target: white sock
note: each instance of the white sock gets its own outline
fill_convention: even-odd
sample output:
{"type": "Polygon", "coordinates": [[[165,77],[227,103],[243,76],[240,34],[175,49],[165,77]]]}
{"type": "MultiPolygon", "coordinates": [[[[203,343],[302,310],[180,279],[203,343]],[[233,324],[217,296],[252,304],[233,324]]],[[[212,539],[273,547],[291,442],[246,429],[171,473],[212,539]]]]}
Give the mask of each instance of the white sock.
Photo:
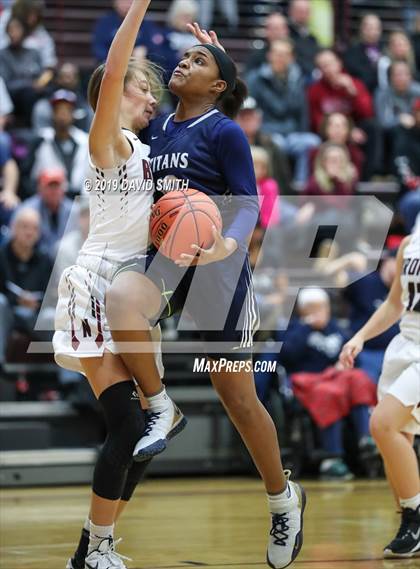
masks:
{"type": "Polygon", "coordinates": [[[411,508],[409,509],[416,510],[420,505],[420,493],[419,493],[413,497],[406,499],[400,499],[400,505],[404,508],[411,508]]]}
{"type": "Polygon", "coordinates": [[[273,495],[271,494],[267,494],[268,503],[271,514],[280,514],[289,511],[294,508],[298,501],[298,498],[296,494],[295,490],[291,484],[287,481],[287,485],[284,491],[278,494],[273,495]]]}
{"type": "Polygon", "coordinates": [[[147,398],[148,403],[149,407],[149,411],[154,412],[162,412],[168,409],[171,405],[171,401],[169,397],[166,392],[165,386],[163,386],[162,391],[156,395],[147,398]]]}
{"type": "Polygon", "coordinates": [[[83,529],[87,531],[88,532],[90,532],[90,520],[89,516],[87,516],[84,523],[83,529]]]}
{"type": "Polygon", "coordinates": [[[104,526],[96,525],[90,520],[90,536],[89,541],[88,554],[90,554],[93,550],[97,549],[102,541],[107,538],[113,538],[114,524],[108,526],[104,526]]]}

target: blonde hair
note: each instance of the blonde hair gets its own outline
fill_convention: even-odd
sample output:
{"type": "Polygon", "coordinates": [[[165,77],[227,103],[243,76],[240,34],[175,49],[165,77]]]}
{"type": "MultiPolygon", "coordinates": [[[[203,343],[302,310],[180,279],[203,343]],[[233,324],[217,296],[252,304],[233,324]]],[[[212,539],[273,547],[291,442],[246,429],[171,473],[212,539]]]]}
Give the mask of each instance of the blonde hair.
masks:
{"type": "Polygon", "coordinates": [[[402,61],[406,61],[414,75],[416,69],[416,65],[414,52],[412,44],[410,39],[408,35],[402,30],[396,30],[391,32],[388,39],[387,54],[391,60],[391,62],[402,61]],[[398,37],[396,36],[400,36],[405,38],[407,42],[409,47],[409,51],[407,59],[402,60],[401,58],[394,58],[391,52],[390,47],[393,38],[398,37]]]}
{"type": "MultiPolygon", "coordinates": [[[[163,85],[162,72],[161,68],[148,60],[139,61],[132,56],[129,61],[126,74],[124,80],[124,89],[132,81],[136,79],[139,73],[144,75],[150,87],[150,89],[156,99],[160,101],[163,91],[163,85]]],[[[89,81],[87,92],[88,97],[88,101],[93,110],[96,111],[97,104],[101,85],[106,69],[106,63],[103,63],[95,69],[89,81]]]]}
{"type": "Polygon", "coordinates": [[[265,148],[258,146],[251,146],[251,152],[253,163],[258,162],[262,162],[266,167],[268,176],[271,176],[271,160],[270,156],[268,152],[265,148]]]}
{"type": "Polygon", "coordinates": [[[330,150],[336,149],[340,150],[346,159],[346,164],[342,172],[341,180],[343,183],[350,184],[356,179],[356,170],[351,161],[349,153],[345,146],[334,143],[326,142],[320,146],[314,164],[314,176],[317,183],[323,191],[330,193],[334,190],[334,185],[332,180],[327,173],[324,166],[324,162],[327,155],[330,150]]]}

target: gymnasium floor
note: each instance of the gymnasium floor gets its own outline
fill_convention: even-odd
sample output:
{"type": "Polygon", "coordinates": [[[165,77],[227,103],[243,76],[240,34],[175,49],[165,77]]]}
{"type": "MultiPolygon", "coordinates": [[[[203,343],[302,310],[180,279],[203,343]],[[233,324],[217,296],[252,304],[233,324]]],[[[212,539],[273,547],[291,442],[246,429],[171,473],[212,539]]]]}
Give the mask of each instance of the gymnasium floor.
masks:
{"type": "MultiPolygon", "coordinates": [[[[209,567],[213,569],[257,569],[267,567],[264,561],[268,520],[263,489],[260,482],[252,479],[195,479],[151,480],[139,488],[117,530],[116,536],[125,538],[118,551],[135,560],[127,566],[132,569],[173,569],[193,567],[209,567]]],[[[305,518],[305,542],[300,556],[293,566],[302,569],[420,569],[420,560],[381,560],[381,549],[397,530],[398,519],[392,500],[383,481],[336,484],[312,482],[305,484],[308,496],[308,506],[305,518]]],[[[2,490],[0,502],[0,569],[62,569],[78,538],[81,522],[86,514],[89,491],[88,487],[61,487],[37,489],[2,490]]]]}

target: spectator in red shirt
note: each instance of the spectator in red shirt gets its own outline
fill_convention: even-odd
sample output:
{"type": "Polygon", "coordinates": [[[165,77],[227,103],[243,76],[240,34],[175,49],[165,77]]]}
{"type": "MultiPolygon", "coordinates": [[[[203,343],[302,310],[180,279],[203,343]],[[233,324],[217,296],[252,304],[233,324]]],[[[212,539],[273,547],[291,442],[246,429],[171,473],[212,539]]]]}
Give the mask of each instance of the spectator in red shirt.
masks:
{"type": "Polygon", "coordinates": [[[363,83],[357,79],[344,72],[341,60],[332,50],[324,49],[316,56],[316,63],[321,73],[321,79],[310,86],[308,91],[310,110],[311,128],[318,133],[324,116],[333,112],[340,112],[352,118],[355,124],[364,119],[372,118],[373,114],[372,98],[363,83]]]}
{"type": "Polygon", "coordinates": [[[311,125],[312,130],[319,133],[324,116],[335,112],[339,112],[352,119],[354,126],[351,132],[352,141],[359,144],[364,144],[367,158],[364,176],[369,179],[378,168],[381,160],[380,151],[380,132],[373,118],[374,114],[372,98],[364,84],[359,80],[351,76],[344,71],[341,59],[331,50],[326,49],[317,54],[316,63],[321,73],[321,79],[309,87],[308,94],[311,125]]]}

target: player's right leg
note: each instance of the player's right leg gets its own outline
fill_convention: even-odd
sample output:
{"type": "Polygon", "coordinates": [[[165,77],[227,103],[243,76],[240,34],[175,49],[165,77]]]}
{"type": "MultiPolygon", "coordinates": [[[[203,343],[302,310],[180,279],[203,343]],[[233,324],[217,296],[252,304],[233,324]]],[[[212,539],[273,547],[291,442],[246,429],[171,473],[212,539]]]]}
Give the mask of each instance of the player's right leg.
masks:
{"type": "Polygon", "coordinates": [[[395,538],[385,548],[384,557],[407,557],[420,556],[420,477],[417,457],[410,439],[402,432],[405,427],[412,419],[413,406],[406,406],[391,394],[385,396],[375,409],[371,418],[371,431],[386,465],[386,469],[393,488],[398,496],[402,512],[402,518],[400,528],[395,538]]]}
{"type": "Polygon", "coordinates": [[[132,454],[135,444],[145,429],[145,416],[139,401],[132,377],[119,356],[105,351],[102,357],[81,358],[81,364],[102,409],[107,427],[107,437],[98,457],[94,472],[89,520],[89,540],[87,554],[82,567],[80,556],[75,555],[68,563],[67,567],[74,569],[125,569],[123,558],[115,552],[113,536],[114,526],[118,511],[121,509],[120,500],[124,492],[128,472],[132,463],[132,454]]]}
{"type": "Polygon", "coordinates": [[[150,324],[161,311],[162,299],[161,292],[151,280],[135,270],[119,270],[107,294],[106,312],[113,339],[125,364],[135,378],[148,403],[147,424],[144,434],[135,447],[133,456],[136,461],[147,460],[165,450],[167,441],[183,430],[187,421],[182,413],[169,397],[161,380],[161,374],[156,362],[153,336],[150,330],[150,324]]]}

